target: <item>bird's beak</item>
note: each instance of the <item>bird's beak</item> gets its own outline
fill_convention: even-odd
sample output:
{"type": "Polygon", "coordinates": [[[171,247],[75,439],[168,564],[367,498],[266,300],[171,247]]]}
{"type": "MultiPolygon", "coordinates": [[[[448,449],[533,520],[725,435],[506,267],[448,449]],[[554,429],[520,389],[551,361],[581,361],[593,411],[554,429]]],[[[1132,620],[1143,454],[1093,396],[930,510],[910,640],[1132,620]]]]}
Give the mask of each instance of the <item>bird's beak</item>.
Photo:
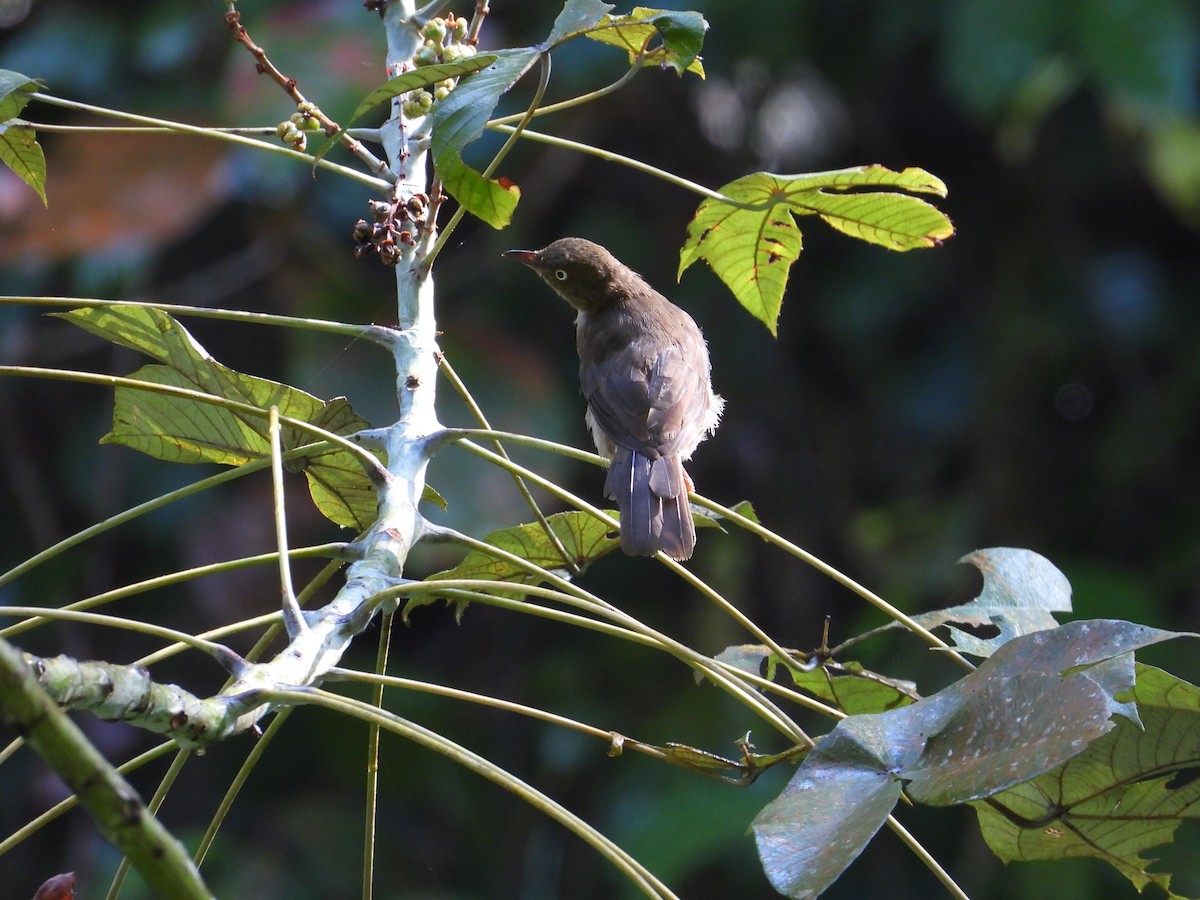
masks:
{"type": "Polygon", "coordinates": [[[501,254],[505,258],[514,260],[530,267],[536,268],[538,264],[538,259],[536,251],[516,249],[505,251],[501,254]]]}

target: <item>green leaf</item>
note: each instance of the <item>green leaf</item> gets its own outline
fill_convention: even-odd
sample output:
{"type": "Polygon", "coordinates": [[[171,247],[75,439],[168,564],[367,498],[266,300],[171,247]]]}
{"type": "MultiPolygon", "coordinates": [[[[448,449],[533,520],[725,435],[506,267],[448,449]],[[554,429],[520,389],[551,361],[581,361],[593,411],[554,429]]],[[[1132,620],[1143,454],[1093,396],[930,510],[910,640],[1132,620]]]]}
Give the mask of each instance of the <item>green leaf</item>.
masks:
{"type": "Polygon", "coordinates": [[[38,194],[44,205],[49,206],[45,189],[46,175],[46,167],[44,155],[33,128],[25,126],[0,125],[0,160],[38,194]]]}
{"type": "Polygon", "coordinates": [[[910,193],[946,195],[946,186],[934,176],[916,167],[897,172],[875,165],[812,174],[788,176],[759,172],[736,180],[719,189],[728,200],[707,199],[701,203],[688,229],[688,237],[680,253],[679,278],[697,259],[704,259],[746,309],[775,334],[789,271],[802,249],[802,238],[794,216],[815,214],[836,229],[865,241],[899,251],[935,246],[954,233],[949,219],[936,208],[910,193]],[[879,190],[884,188],[898,188],[909,193],[879,190]]]}
{"type": "Polygon", "coordinates": [[[782,660],[764,645],[734,645],[717,654],[716,659],[753,674],[762,674],[765,665],[765,677],[773,681],[779,671],[786,673],[796,688],[850,715],[879,712],[907,705],[919,699],[915,685],[909,682],[888,678],[872,672],[856,661],[840,662],[829,660],[807,671],[796,664],[796,659],[782,660]]]}
{"type": "Polygon", "coordinates": [[[556,18],[550,34],[544,43],[544,47],[553,47],[573,37],[586,32],[600,23],[613,8],[613,4],[605,3],[600,0],[569,0],[556,18]]]}
{"type": "Polygon", "coordinates": [[[370,92],[359,104],[353,113],[329,139],[315,156],[318,160],[324,158],[345,132],[354,123],[377,106],[407,92],[431,85],[446,79],[465,76],[485,68],[498,58],[493,54],[480,54],[475,56],[452,62],[419,67],[390,79],[370,92]]]}
{"type": "MultiPolygon", "coordinates": [[[[580,510],[550,515],[548,521],[570,557],[573,564],[581,570],[616,549],[620,544],[619,535],[593,516],[580,510]]],[[[473,548],[457,566],[429,576],[426,582],[454,579],[480,579],[498,582],[497,589],[491,592],[500,596],[519,597],[522,592],[502,589],[500,585],[536,585],[545,579],[508,561],[473,548]]],[[[495,531],[485,538],[486,542],[544,569],[562,571],[565,563],[554,543],[549,539],[540,523],[531,523],[495,531]]],[[[423,595],[409,604],[410,608],[432,602],[438,594],[423,595]]]]}
{"type": "Polygon", "coordinates": [[[370,92],[360,103],[347,122],[347,127],[377,106],[395,97],[413,90],[425,87],[450,78],[456,78],[476,72],[489,66],[498,59],[495,54],[481,54],[449,63],[442,63],[419,67],[390,79],[370,92]]]}
{"type": "Polygon", "coordinates": [[[1054,629],[1019,637],[1003,645],[973,673],[938,693],[903,708],[846,718],[815,745],[783,793],[760,813],[753,826],[765,872],[777,890],[790,897],[813,897],[826,888],[857,856],[886,819],[903,786],[912,800],[940,806],[982,799],[1054,769],[1080,753],[1091,742],[1114,729],[1113,714],[1138,722],[1138,707],[1115,698],[1134,684],[1132,650],[1180,635],[1118,620],[1075,621],[1054,629]]]}
{"type": "Polygon", "coordinates": [[[914,619],[929,630],[952,621],[977,626],[993,626],[999,629],[999,635],[985,640],[948,625],[957,650],[981,657],[990,656],[999,646],[1017,636],[1056,627],[1058,623],[1051,613],[1071,611],[1071,585],[1064,575],[1046,558],[1030,550],[1014,548],[993,548],[977,551],[958,560],[976,566],[983,575],[984,585],[980,595],[970,603],[917,616],[914,619]]]}
{"type": "Polygon", "coordinates": [[[1200,727],[1200,689],[1158,669],[1139,665],[1133,695],[1143,727],[1118,719],[1115,728],[1060,767],[975,805],[984,839],[1003,861],[1060,859],[1087,855],[1109,862],[1141,892],[1148,884],[1156,884],[1171,897],[1169,873],[1146,871],[1151,861],[1140,856],[1146,850],[1169,842],[1183,820],[1200,818],[1200,727]]]}
{"type": "Polygon", "coordinates": [[[40,88],[39,83],[35,80],[16,72],[0,68],[0,124],[5,123],[19,115],[31,98],[31,94],[40,88]]]}
{"type": "MultiPolygon", "coordinates": [[[[693,506],[692,511],[696,528],[715,528],[726,531],[722,523],[727,520],[722,514],[698,506],[693,506]]],[[[761,524],[750,501],[744,500],[729,508],[734,512],[756,524],[761,524]]]]}
{"type": "MultiPolygon", "coordinates": [[[[100,337],[148,355],[160,363],[143,367],[130,377],[146,382],[185,388],[248,404],[265,411],[276,405],[282,414],[345,436],[369,426],[342,397],[327,402],[287,385],[234,371],[215,361],[178,321],[163,312],[144,307],[117,306],[78,309],[56,315],[100,337]]],[[[101,442],[125,445],[160,459],[184,463],[213,463],[235,466],[270,456],[267,416],[245,414],[206,403],[121,386],[116,391],[112,430],[101,442]]],[[[317,508],[336,524],[361,530],[372,522],[377,514],[373,488],[354,455],[345,450],[332,450],[310,457],[301,464],[317,508]]],[[[284,427],[281,437],[283,451],[314,441],[311,435],[284,427]]]]}
{"type": "Polygon", "coordinates": [[[497,229],[505,227],[510,221],[520,196],[520,189],[506,180],[485,178],[463,161],[462,154],[465,147],[480,136],[499,99],[541,55],[541,50],[531,47],[499,51],[493,64],[460,84],[443,100],[433,107],[431,147],[437,171],[445,188],[468,212],[497,229]]]}
{"type": "Polygon", "coordinates": [[[606,15],[599,26],[587,32],[586,36],[599,42],[619,47],[628,53],[631,65],[670,67],[680,76],[689,71],[704,78],[704,70],[699,57],[708,23],[700,13],[688,11],[684,12],[635,7],[630,14],[618,16],[606,15]],[[656,37],[661,37],[661,45],[650,48],[656,37]]]}
{"type": "Polygon", "coordinates": [[[37,193],[44,205],[48,205],[45,189],[46,169],[44,154],[37,140],[35,130],[29,126],[9,124],[27,105],[32,95],[40,86],[37,81],[14,71],[0,68],[0,161],[10,169],[37,193]]]}

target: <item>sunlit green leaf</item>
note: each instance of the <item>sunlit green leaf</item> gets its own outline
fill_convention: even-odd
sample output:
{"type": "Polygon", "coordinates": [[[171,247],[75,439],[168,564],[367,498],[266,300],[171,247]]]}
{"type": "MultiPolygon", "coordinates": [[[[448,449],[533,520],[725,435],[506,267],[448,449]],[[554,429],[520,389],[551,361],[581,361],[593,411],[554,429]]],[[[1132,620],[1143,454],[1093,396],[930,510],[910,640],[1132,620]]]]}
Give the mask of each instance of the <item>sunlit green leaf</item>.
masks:
{"type": "Polygon", "coordinates": [[[1118,718],[1115,728],[1060,767],[975,805],[985,840],[1001,860],[1051,860],[1088,855],[1106,861],[1129,879],[1139,892],[1154,883],[1170,895],[1170,873],[1146,871],[1151,861],[1141,857],[1145,850],[1170,842],[1179,825],[1200,815],[1200,689],[1158,669],[1139,665],[1133,695],[1143,728],[1118,718]]]}
{"type": "Polygon", "coordinates": [[[0,160],[38,194],[44,205],[48,205],[45,187],[46,177],[46,165],[44,155],[33,128],[25,126],[0,125],[0,160]]]}
{"type": "Polygon", "coordinates": [[[19,73],[4,69],[0,69],[0,124],[5,123],[20,114],[31,98],[31,94],[38,90],[40,86],[37,81],[19,73]]]}
{"type": "Polygon", "coordinates": [[[764,645],[738,645],[725,648],[715,659],[773,681],[780,672],[784,672],[795,688],[850,715],[881,712],[910,704],[919,698],[913,683],[882,676],[868,670],[860,663],[853,661],[843,663],[831,660],[810,669],[804,669],[795,664],[795,660],[783,661],[764,645]]]}
{"type": "MultiPolygon", "coordinates": [[[[567,552],[571,564],[581,570],[616,549],[620,543],[618,534],[592,515],[578,510],[548,516],[551,528],[567,552]]],[[[549,571],[563,571],[568,565],[539,522],[494,531],[484,539],[487,543],[549,571]]],[[[479,579],[514,585],[539,584],[544,578],[509,561],[473,548],[458,566],[429,576],[427,582],[454,579],[479,579]]],[[[505,591],[498,586],[494,593],[504,596],[520,596],[520,592],[505,591]]],[[[422,595],[418,605],[436,599],[435,595],[422,595]]]]}
{"type": "Polygon", "coordinates": [[[586,36],[596,41],[619,47],[628,53],[631,65],[637,63],[643,66],[663,66],[672,68],[680,75],[687,71],[704,78],[704,70],[699,57],[708,23],[700,13],[688,11],[669,11],[636,6],[629,15],[605,16],[601,26],[588,31],[586,36]],[[657,37],[662,39],[658,46],[651,46],[657,37]]]}
{"type": "Polygon", "coordinates": [[[953,234],[953,224],[937,208],[910,194],[923,193],[946,196],[945,184],[922,169],[910,168],[897,172],[875,165],[806,175],[784,176],[761,172],[746,176],[719,189],[731,202],[709,198],[702,202],[688,228],[688,237],[680,253],[679,276],[698,259],[704,259],[748,311],[775,333],[790,269],[802,250],[802,237],[794,217],[815,214],[842,233],[898,251],[935,246],[953,234]],[[897,188],[908,193],[880,189],[897,188]]]}
{"type": "Polygon", "coordinates": [[[33,128],[23,125],[9,124],[27,105],[33,93],[41,87],[35,80],[11,70],[0,69],[0,161],[10,169],[37,193],[44,205],[48,205],[45,188],[46,178],[46,166],[43,152],[33,128]]]}
{"type": "MultiPolygon", "coordinates": [[[[726,517],[719,513],[697,506],[693,506],[692,511],[696,526],[702,528],[717,528],[724,531],[725,529],[722,523],[726,521],[726,517]]],[[[751,502],[746,499],[729,508],[736,513],[756,524],[760,524],[759,520],[751,502]]]]}

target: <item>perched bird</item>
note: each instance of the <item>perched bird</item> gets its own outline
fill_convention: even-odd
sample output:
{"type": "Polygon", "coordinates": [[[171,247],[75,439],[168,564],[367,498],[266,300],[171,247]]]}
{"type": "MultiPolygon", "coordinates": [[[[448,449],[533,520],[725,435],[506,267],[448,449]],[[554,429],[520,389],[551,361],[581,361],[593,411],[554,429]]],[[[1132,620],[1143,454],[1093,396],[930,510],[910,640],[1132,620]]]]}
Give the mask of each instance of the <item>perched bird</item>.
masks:
{"type": "Polygon", "coordinates": [[[584,239],[567,236],[540,250],[511,250],[502,254],[531,268],[575,309],[581,388],[587,402],[586,422],[599,452],[611,461],[604,488],[605,495],[616,501],[620,514],[621,547],[629,555],[651,555],[660,550],[676,560],[689,559],[696,543],[695,528],[687,495],[693,485],[682,464],[717,424],[725,401],[711,389],[707,344],[694,320],[601,246],[584,239]]]}

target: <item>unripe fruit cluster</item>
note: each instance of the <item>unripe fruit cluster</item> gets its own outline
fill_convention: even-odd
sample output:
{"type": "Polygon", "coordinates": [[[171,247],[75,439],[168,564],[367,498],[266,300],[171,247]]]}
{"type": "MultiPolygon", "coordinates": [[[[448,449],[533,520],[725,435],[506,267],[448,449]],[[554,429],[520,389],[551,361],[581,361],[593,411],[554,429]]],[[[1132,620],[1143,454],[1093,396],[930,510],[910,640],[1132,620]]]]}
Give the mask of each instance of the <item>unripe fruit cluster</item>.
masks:
{"type": "MultiPolygon", "coordinates": [[[[445,18],[435,17],[422,27],[423,45],[414,53],[413,62],[418,67],[454,62],[476,54],[476,47],[467,41],[468,20],[449,13],[445,18]]],[[[411,91],[403,97],[401,110],[408,119],[419,118],[429,113],[435,103],[445,99],[457,84],[458,78],[449,78],[428,87],[411,91]]]]}
{"type": "Polygon", "coordinates": [[[309,101],[303,101],[297,105],[297,110],[289,119],[282,122],[276,127],[276,132],[282,142],[301,152],[306,149],[307,139],[306,132],[314,132],[322,130],[322,126],[318,118],[314,115],[318,110],[317,106],[309,101]]]}

